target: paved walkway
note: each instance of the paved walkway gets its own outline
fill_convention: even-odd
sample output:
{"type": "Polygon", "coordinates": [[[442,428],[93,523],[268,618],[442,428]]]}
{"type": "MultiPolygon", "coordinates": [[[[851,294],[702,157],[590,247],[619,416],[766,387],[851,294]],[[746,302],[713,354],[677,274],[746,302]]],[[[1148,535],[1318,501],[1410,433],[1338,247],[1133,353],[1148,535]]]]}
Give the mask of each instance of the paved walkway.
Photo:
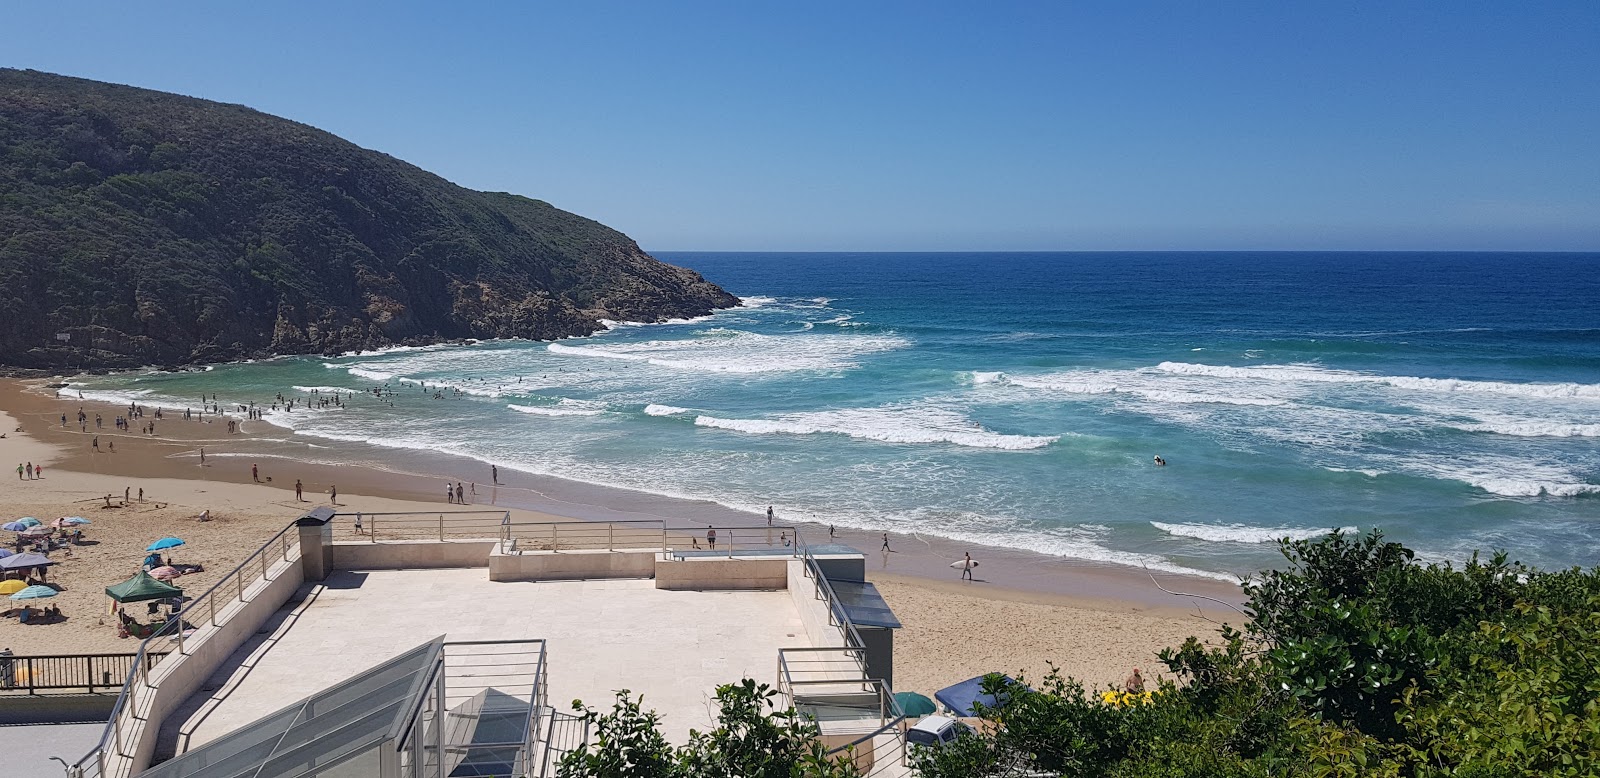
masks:
{"type": "Polygon", "coordinates": [[[711,696],[716,685],[749,677],[775,686],[778,648],[810,645],[788,592],[713,592],[657,590],[652,580],[606,580],[555,582],[489,582],[486,569],[339,571],[308,601],[280,612],[274,632],[237,650],[215,679],[212,696],[181,728],[191,749],[444,633],[449,640],[546,639],[550,704],[564,710],[574,698],[608,711],[616,689],[630,689],[662,715],[664,732],[673,742],[685,742],[689,728],[705,729],[712,723],[711,696]]]}

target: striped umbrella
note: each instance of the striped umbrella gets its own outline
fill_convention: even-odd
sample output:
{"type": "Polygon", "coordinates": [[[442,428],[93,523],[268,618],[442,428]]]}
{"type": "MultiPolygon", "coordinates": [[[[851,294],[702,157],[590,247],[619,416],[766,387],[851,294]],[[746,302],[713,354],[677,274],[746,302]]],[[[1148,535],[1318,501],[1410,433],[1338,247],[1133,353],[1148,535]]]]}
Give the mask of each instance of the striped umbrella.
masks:
{"type": "Polygon", "coordinates": [[[41,585],[34,585],[22,589],[11,595],[10,599],[17,601],[40,599],[48,598],[56,596],[59,593],[54,589],[50,587],[41,585]]]}

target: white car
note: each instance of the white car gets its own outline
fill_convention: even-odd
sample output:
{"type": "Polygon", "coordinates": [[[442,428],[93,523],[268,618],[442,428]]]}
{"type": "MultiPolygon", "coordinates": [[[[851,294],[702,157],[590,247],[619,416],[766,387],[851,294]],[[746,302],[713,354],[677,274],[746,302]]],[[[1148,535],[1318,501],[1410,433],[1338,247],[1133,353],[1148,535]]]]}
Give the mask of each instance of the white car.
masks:
{"type": "Polygon", "coordinates": [[[954,740],[963,732],[970,731],[970,727],[956,719],[939,715],[930,715],[923,718],[906,732],[906,741],[913,745],[929,747],[941,747],[954,740]]]}

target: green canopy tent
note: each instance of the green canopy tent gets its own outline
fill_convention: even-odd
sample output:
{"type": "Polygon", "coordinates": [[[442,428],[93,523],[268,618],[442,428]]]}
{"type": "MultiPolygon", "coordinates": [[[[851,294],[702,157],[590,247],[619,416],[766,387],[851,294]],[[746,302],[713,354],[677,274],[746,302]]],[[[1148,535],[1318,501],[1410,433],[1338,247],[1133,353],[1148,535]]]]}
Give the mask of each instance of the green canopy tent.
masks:
{"type": "Polygon", "coordinates": [[[140,571],[134,577],[105,589],[106,594],[118,603],[128,603],[170,598],[183,595],[183,589],[157,580],[144,571],[140,571]]]}

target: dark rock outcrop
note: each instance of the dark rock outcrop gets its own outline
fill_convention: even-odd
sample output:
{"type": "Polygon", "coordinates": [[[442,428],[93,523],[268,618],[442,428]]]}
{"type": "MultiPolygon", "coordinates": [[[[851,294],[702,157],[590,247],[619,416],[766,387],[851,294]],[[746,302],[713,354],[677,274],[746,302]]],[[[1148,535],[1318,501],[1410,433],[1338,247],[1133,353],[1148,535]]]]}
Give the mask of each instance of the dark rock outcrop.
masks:
{"type": "Polygon", "coordinates": [[[620,232],[528,197],[468,190],[388,155],[364,149],[315,128],[238,106],[45,73],[0,69],[0,365],[21,368],[169,366],[281,354],[324,353],[467,338],[551,338],[592,333],[604,319],[645,321],[694,316],[737,304],[737,299],[692,271],[658,262],[620,232]]]}

